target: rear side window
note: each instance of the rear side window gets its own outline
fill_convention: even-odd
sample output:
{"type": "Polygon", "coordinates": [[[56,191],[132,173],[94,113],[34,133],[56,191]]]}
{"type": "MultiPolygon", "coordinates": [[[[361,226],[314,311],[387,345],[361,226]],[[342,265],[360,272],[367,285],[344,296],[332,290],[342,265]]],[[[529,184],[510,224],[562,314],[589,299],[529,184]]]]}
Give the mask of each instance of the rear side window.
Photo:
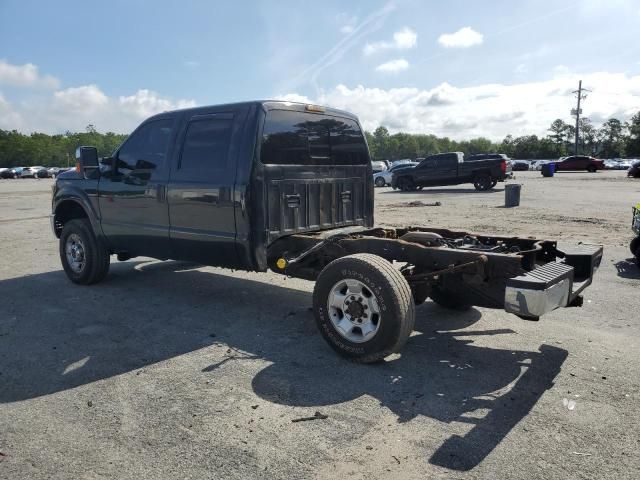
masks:
{"type": "Polygon", "coordinates": [[[261,160],[264,164],[332,165],[344,165],[365,164],[369,161],[365,142],[361,131],[356,122],[350,119],[331,116],[282,110],[272,110],[267,113],[263,133],[261,160]]]}
{"type": "Polygon", "coordinates": [[[229,115],[221,115],[215,117],[193,120],[188,124],[180,160],[180,170],[213,170],[226,168],[229,147],[233,123],[233,118],[229,115]]]}

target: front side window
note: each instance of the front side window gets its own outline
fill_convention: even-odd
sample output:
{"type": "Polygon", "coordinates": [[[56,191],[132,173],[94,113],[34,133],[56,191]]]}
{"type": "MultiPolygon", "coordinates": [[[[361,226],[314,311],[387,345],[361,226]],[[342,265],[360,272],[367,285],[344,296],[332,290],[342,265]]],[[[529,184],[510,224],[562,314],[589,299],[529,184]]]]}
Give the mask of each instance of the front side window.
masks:
{"type": "Polygon", "coordinates": [[[284,110],[270,110],[267,115],[264,126],[261,159],[264,164],[330,165],[363,165],[369,161],[365,142],[361,130],[355,121],[345,118],[284,110]]]}
{"type": "Polygon", "coordinates": [[[233,119],[230,115],[222,115],[215,117],[193,120],[188,125],[182,150],[179,169],[184,170],[217,170],[226,168],[228,152],[232,133],[233,119]]]}
{"type": "Polygon", "coordinates": [[[149,171],[161,169],[166,160],[167,151],[171,137],[172,131],[173,119],[161,119],[148,122],[135,131],[123,145],[118,152],[117,158],[118,162],[118,170],[126,174],[126,170],[132,171],[139,170],[144,170],[149,171]]]}

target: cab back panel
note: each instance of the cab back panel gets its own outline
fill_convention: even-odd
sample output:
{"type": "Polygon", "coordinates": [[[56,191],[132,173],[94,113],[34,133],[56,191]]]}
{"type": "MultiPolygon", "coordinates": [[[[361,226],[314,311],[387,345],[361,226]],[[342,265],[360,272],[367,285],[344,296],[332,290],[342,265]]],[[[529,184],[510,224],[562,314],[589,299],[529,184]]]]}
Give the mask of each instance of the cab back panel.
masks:
{"type": "Polygon", "coordinates": [[[371,164],[364,136],[356,119],[335,113],[312,113],[305,111],[303,104],[288,108],[279,107],[266,111],[260,138],[260,147],[258,161],[254,168],[254,182],[262,187],[257,196],[261,201],[255,218],[262,226],[266,245],[283,236],[301,232],[322,230],[353,225],[373,226],[373,186],[371,164]]]}
{"type": "Polygon", "coordinates": [[[368,179],[371,174],[367,172],[367,165],[338,167],[316,166],[312,168],[292,165],[285,166],[265,166],[265,176],[267,213],[268,243],[284,235],[308,231],[321,230],[352,225],[368,225],[367,199],[368,179]]]}

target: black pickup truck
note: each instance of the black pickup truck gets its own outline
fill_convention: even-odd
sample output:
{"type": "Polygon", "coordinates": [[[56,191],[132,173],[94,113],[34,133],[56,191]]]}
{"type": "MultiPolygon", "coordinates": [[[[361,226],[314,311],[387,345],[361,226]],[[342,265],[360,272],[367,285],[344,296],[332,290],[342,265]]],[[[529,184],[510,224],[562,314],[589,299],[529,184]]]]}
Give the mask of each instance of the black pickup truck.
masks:
{"type": "Polygon", "coordinates": [[[143,122],[109,158],[98,159],[95,147],[78,148],[76,170],[59,175],[53,187],[52,228],[59,241],[59,257],[70,281],[84,286],[104,280],[113,254],[121,261],[137,256],[181,260],[251,271],[267,271],[314,281],[313,310],[321,334],[337,352],[357,362],[374,362],[400,350],[414,327],[414,308],[429,297],[442,306],[460,309],[474,305],[504,309],[526,319],[536,319],[555,308],[578,305],[602,257],[601,247],[558,248],[555,241],[488,235],[426,227],[383,228],[374,226],[374,192],[369,152],[358,119],[351,114],[314,105],[264,101],[187,109],[162,113],[143,122]]]}
{"type": "Polygon", "coordinates": [[[434,186],[457,185],[471,182],[477,190],[482,191],[491,189],[499,182],[512,177],[511,165],[503,158],[480,158],[464,162],[464,154],[460,152],[450,152],[428,156],[414,167],[398,170],[392,176],[392,187],[405,191],[411,191],[428,186],[434,186]]]}

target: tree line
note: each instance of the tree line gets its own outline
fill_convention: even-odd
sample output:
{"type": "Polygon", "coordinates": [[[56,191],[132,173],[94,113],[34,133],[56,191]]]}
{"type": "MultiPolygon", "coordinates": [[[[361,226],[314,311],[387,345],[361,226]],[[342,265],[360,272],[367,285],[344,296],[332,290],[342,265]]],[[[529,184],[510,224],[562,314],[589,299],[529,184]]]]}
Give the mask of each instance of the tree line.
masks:
{"type": "Polygon", "coordinates": [[[127,134],[118,134],[111,132],[101,133],[96,130],[93,125],[88,125],[85,132],[67,132],[63,134],[49,135],[42,133],[34,133],[26,135],[14,130],[12,131],[0,130],[0,167],[31,166],[35,165],[48,167],[53,166],[75,166],[75,151],[78,146],[89,145],[97,147],[99,156],[109,156],[126,138],[127,134]]]}
{"type": "MultiPolygon", "coordinates": [[[[412,134],[402,133],[390,134],[386,127],[380,126],[372,132],[365,132],[372,158],[376,160],[389,160],[424,157],[431,154],[452,151],[461,151],[468,155],[478,153],[503,153],[514,159],[548,159],[573,154],[575,143],[575,127],[557,118],[551,123],[546,136],[529,135],[514,137],[510,134],[498,143],[482,137],[459,141],[430,134],[412,134]]],[[[0,130],[0,167],[28,166],[32,165],[51,166],[74,165],[76,148],[81,145],[97,146],[99,156],[109,156],[128,136],[111,132],[99,133],[93,125],[88,125],[85,132],[68,132],[57,135],[34,133],[28,135],[15,131],[0,130]]],[[[587,117],[580,120],[578,148],[579,153],[598,156],[603,158],[640,157],[640,111],[626,123],[612,117],[597,129],[587,117]]]]}
{"type": "MultiPolygon", "coordinates": [[[[561,119],[556,119],[551,123],[546,136],[528,135],[515,137],[509,134],[500,142],[493,142],[489,139],[481,137],[468,140],[456,141],[446,137],[439,137],[429,134],[412,134],[402,133],[390,134],[387,128],[383,126],[376,128],[373,133],[365,131],[372,158],[376,160],[391,160],[405,158],[418,158],[437,153],[452,151],[461,151],[466,155],[480,153],[503,153],[514,159],[550,159],[573,154],[575,150],[575,126],[566,123],[561,119]]],[[[622,122],[614,117],[609,119],[597,129],[588,118],[581,118],[579,128],[578,153],[606,158],[640,157],[640,111],[627,122],[622,122]]]]}

